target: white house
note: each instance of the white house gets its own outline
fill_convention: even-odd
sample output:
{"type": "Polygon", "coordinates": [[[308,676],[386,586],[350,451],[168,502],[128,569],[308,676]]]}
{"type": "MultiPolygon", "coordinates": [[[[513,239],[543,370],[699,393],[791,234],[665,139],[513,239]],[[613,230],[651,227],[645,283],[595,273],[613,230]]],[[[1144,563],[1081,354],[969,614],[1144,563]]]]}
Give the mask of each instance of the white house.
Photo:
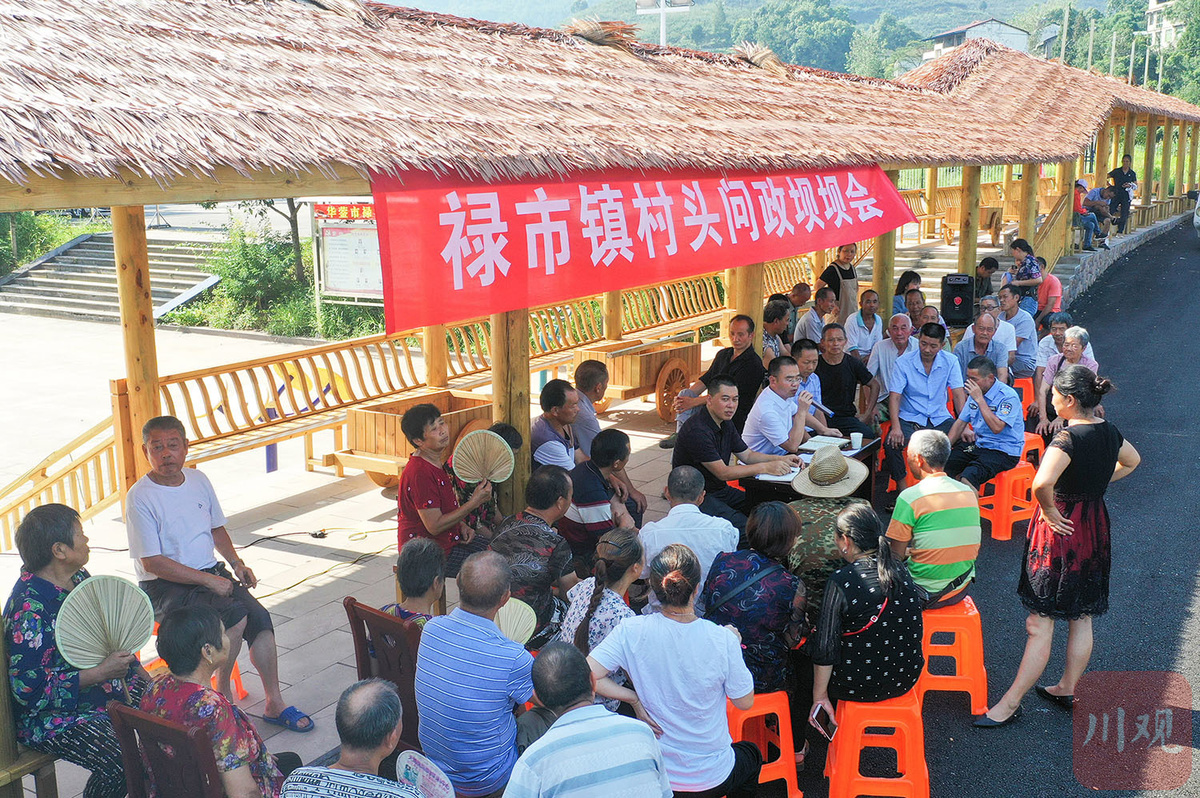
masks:
{"type": "Polygon", "coordinates": [[[1177,38],[1182,34],[1187,23],[1182,17],[1182,11],[1178,9],[1178,0],[1149,0],[1146,16],[1147,20],[1147,30],[1150,35],[1151,48],[1171,48],[1177,38]]]}
{"type": "MultiPolygon", "coordinates": [[[[932,49],[923,53],[923,60],[930,60],[938,57],[947,51],[962,44],[969,39],[988,39],[1021,52],[1028,52],[1029,32],[991,17],[990,19],[979,21],[932,36],[923,41],[932,42],[932,49]]],[[[1168,4],[1176,0],[1167,0],[1168,4]]]]}

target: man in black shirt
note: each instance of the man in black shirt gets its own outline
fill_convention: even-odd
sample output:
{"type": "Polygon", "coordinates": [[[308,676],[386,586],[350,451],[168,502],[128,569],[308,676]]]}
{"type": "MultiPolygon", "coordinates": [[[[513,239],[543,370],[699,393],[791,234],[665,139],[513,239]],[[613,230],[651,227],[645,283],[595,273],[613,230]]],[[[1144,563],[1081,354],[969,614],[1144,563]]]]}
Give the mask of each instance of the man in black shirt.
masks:
{"type": "Polygon", "coordinates": [[[868,438],[874,434],[866,422],[874,417],[878,390],[867,367],[858,358],[845,356],[846,334],[841,324],[832,323],[825,326],[822,337],[822,354],[815,371],[821,383],[822,403],[833,412],[829,425],[845,433],[859,432],[868,438]],[[866,386],[866,411],[861,414],[856,414],[855,393],[858,385],[866,386]]]}
{"type": "Polygon", "coordinates": [[[722,376],[731,379],[737,387],[739,398],[738,408],[732,420],[738,432],[742,430],[746,419],[765,380],[766,371],[761,358],[753,346],[755,323],[749,316],[740,314],[732,318],[729,325],[729,336],[732,346],[719,351],[707,371],[690,387],[680,392],[674,403],[677,427],[676,434],[660,442],[661,448],[671,448],[687,420],[698,413],[698,409],[707,403],[701,394],[710,389],[715,379],[722,376]]]}
{"type": "Polygon", "coordinates": [[[1116,190],[1115,195],[1110,202],[1110,209],[1112,214],[1118,217],[1118,233],[1123,235],[1128,217],[1130,213],[1132,199],[1128,187],[1131,183],[1136,189],[1137,175],[1132,169],[1132,156],[1127,154],[1122,157],[1122,166],[1107,173],[1116,190]]]}
{"type": "Polygon", "coordinates": [[[672,469],[686,464],[700,470],[705,479],[705,495],[699,507],[704,514],[728,519],[740,532],[744,532],[747,508],[745,491],[727,484],[728,481],[764,474],[784,475],[800,463],[796,455],[769,455],[749,450],[732,421],[739,404],[739,390],[734,381],[726,377],[715,377],[709,385],[704,407],[687,420],[681,429],[672,456],[672,469]],[[737,455],[740,465],[729,465],[730,454],[737,455]]]}

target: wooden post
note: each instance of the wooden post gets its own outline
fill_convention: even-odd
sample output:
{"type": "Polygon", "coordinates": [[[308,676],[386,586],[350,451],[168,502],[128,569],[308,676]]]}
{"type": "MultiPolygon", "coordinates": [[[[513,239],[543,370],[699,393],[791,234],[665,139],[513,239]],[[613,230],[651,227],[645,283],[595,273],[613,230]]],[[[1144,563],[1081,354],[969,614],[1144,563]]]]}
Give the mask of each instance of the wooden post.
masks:
{"type": "Polygon", "coordinates": [[[761,354],[762,349],[763,297],[764,275],[764,263],[753,263],[733,269],[734,274],[735,294],[739,301],[733,313],[747,315],[755,321],[754,348],[761,354]]]}
{"type": "Polygon", "coordinates": [[[1098,131],[1096,141],[1095,154],[1094,184],[1088,188],[1103,187],[1106,183],[1106,173],[1111,170],[1108,165],[1110,152],[1112,147],[1112,133],[1111,120],[1107,118],[1098,131]]]}
{"type": "Polygon", "coordinates": [[[962,169],[962,181],[960,207],[960,233],[958,253],[958,272],[962,274],[975,275],[979,227],[981,191],[981,167],[977,165],[964,165],[962,169]]]}
{"type": "Polygon", "coordinates": [[[111,401],[117,475],[123,518],[126,495],[138,478],[138,463],[145,458],[140,450],[141,442],[140,435],[135,435],[129,416],[130,409],[127,383],[125,379],[110,380],[111,401]]]}
{"type": "Polygon", "coordinates": [[[1143,162],[1140,177],[1140,201],[1143,206],[1152,206],[1153,186],[1153,177],[1156,149],[1156,138],[1158,127],[1158,118],[1151,113],[1147,118],[1146,135],[1146,143],[1143,162]]]}
{"type": "Polygon", "coordinates": [[[1036,225],[1038,206],[1038,193],[1039,165],[1035,163],[1025,163],[1022,168],[1022,175],[1020,183],[1020,217],[1018,227],[1018,236],[1032,242],[1036,233],[1036,225]]]}
{"type": "MultiPolygon", "coordinates": [[[[1073,251],[1073,236],[1072,232],[1074,212],[1074,193],[1076,177],[1076,161],[1072,159],[1061,163],[1058,168],[1058,183],[1060,196],[1066,196],[1071,204],[1063,217],[1062,223],[1065,227],[1063,238],[1064,243],[1063,252],[1059,255],[1070,255],[1073,251]]],[[[1045,253],[1038,253],[1045,257],[1045,253]]]]}
{"type": "Polygon", "coordinates": [[[605,339],[611,341],[620,340],[623,334],[622,319],[622,300],[620,291],[610,291],[604,293],[602,297],[603,324],[605,339]]]}
{"type": "MultiPolygon", "coordinates": [[[[931,167],[926,170],[926,182],[924,195],[926,200],[926,208],[930,214],[934,214],[936,206],[936,196],[938,188],[938,167],[931,167]]],[[[935,236],[935,229],[936,219],[931,218],[925,222],[925,231],[919,231],[919,238],[923,235],[931,238],[935,236]]],[[[881,309],[885,303],[881,301],[881,309]]],[[[897,182],[893,178],[893,183],[897,182]]],[[[885,295],[881,294],[881,298],[885,295]]]]}
{"type": "MultiPolygon", "coordinates": [[[[142,206],[116,206],[111,210],[120,314],[122,327],[129,407],[129,429],[120,433],[140,445],[142,426],[160,413],[159,380],[156,352],[154,311],[151,292],[144,211],[142,206]]],[[[136,468],[134,475],[122,474],[122,482],[129,484],[148,471],[149,465],[143,456],[135,458],[136,468]]]]}
{"type": "Polygon", "coordinates": [[[1198,170],[1197,158],[1200,153],[1198,150],[1198,144],[1200,144],[1200,123],[1193,123],[1191,126],[1191,134],[1189,147],[1188,184],[1189,190],[1194,190],[1200,187],[1198,184],[1198,178],[1200,178],[1200,170],[1198,170]]]}
{"type": "Polygon", "coordinates": [[[819,277],[824,271],[828,264],[828,250],[822,249],[813,253],[813,268],[814,280],[819,277]]]}
{"type": "MultiPolygon", "coordinates": [[[[1130,110],[1126,112],[1125,123],[1125,132],[1123,146],[1123,151],[1118,154],[1114,161],[1114,168],[1121,166],[1124,155],[1128,154],[1131,158],[1134,158],[1136,139],[1136,135],[1138,127],[1138,117],[1137,112],[1130,110]]],[[[1130,164],[1132,168],[1136,164],[1130,164]]]]}
{"type": "Polygon", "coordinates": [[[426,384],[431,387],[444,387],[448,385],[448,349],[445,325],[433,325],[423,328],[422,337],[422,350],[426,376],[426,384]]]}
{"type": "Polygon", "coordinates": [[[1178,137],[1175,147],[1175,167],[1174,171],[1175,185],[1174,196],[1184,197],[1187,192],[1184,167],[1186,158],[1186,134],[1189,126],[1181,121],[1177,127],[1178,137]]]}
{"type": "Polygon", "coordinates": [[[530,375],[529,316],[527,308],[491,315],[491,330],[493,411],[493,422],[506,422],[514,426],[526,443],[516,460],[513,477],[498,486],[498,499],[501,512],[508,515],[524,508],[524,496],[531,469],[530,418],[530,375]]]}
{"type": "MultiPolygon", "coordinates": [[[[885,325],[889,323],[892,312],[892,297],[894,289],[894,272],[896,241],[896,231],[892,229],[875,238],[873,250],[872,286],[879,296],[879,313],[885,325]]],[[[885,173],[894,186],[899,178],[899,170],[889,170],[885,173]]]]}
{"type": "Polygon", "coordinates": [[[1159,171],[1160,175],[1159,180],[1160,187],[1156,197],[1161,201],[1173,196],[1170,190],[1171,170],[1171,159],[1173,150],[1172,141],[1174,129],[1174,120],[1168,117],[1163,119],[1163,140],[1162,144],[1159,171]]]}
{"type": "Polygon", "coordinates": [[[1007,164],[1004,169],[1003,196],[1003,207],[1007,210],[1010,201],[1014,199],[1014,194],[1015,178],[1014,176],[1015,168],[1013,164],[1007,164]]]}

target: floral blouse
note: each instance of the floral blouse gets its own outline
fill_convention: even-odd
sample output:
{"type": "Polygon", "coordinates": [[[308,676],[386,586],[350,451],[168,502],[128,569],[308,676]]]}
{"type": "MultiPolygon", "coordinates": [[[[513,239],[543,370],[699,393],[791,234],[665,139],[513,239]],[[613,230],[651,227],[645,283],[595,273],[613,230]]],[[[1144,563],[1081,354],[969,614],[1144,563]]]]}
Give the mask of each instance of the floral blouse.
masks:
{"type": "Polygon", "coordinates": [[[394,616],[402,620],[414,622],[418,626],[423,627],[427,621],[432,619],[432,615],[414,612],[404,609],[398,603],[393,603],[381,607],[381,611],[394,616]]]}
{"type": "MultiPolygon", "coordinates": [[[[59,732],[103,714],[108,700],[128,701],[121,680],[116,680],[81,688],[78,669],[68,664],[57,648],[55,621],[68,591],[23,569],[4,610],[8,652],[8,668],[18,740],[27,745],[44,741],[59,732]]],[[[76,586],[90,576],[86,570],[81,569],[71,579],[76,586]]]]}
{"type": "Polygon", "coordinates": [[[142,710],[185,726],[203,728],[211,740],[218,771],[227,772],[248,765],[252,775],[263,795],[279,798],[283,779],[258,732],[244,712],[220,693],[207,687],[178,679],[168,672],[152,682],[140,701],[142,710]]]}
{"type": "MultiPolygon", "coordinates": [[[[588,638],[589,650],[593,650],[626,618],[636,617],[634,613],[621,597],[611,589],[606,588],[588,627],[588,638]]],[[[573,645],[577,629],[584,618],[593,596],[595,577],[589,577],[568,590],[570,605],[556,639],[573,645]]],[[[618,669],[607,675],[617,684],[623,687],[629,680],[623,670],[618,669]]],[[[620,702],[613,699],[603,699],[597,695],[597,703],[602,703],[612,711],[616,711],[620,702]]]]}

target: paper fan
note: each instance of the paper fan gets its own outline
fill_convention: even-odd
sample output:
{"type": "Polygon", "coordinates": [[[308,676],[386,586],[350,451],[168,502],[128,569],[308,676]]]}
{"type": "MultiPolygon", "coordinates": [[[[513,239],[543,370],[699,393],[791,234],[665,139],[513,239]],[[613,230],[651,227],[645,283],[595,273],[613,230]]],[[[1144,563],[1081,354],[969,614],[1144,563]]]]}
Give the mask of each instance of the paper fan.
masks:
{"type": "Polygon", "coordinates": [[[535,611],[526,602],[516,599],[510,599],[498,612],[495,621],[501,632],[509,639],[523,645],[532,637],[537,625],[537,619],[535,611]]]}
{"type": "Polygon", "coordinates": [[[513,451],[501,436],[489,430],[477,430],[467,434],[460,440],[453,453],[453,470],[460,479],[469,484],[484,482],[503,482],[511,476],[515,463],[513,451]]]}
{"type": "Polygon", "coordinates": [[[400,754],[396,763],[397,782],[412,787],[424,798],[455,798],[455,791],[450,781],[432,761],[415,751],[407,750],[400,754]]]}
{"type": "Polygon", "coordinates": [[[58,613],[55,628],[58,649],[69,664],[81,670],[98,665],[113,652],[137,652],[149,642],[153,632],[154,611],[148,595],[130,581],[115,576],[97,575],[83,581],[68,593],[58,613]]]}

